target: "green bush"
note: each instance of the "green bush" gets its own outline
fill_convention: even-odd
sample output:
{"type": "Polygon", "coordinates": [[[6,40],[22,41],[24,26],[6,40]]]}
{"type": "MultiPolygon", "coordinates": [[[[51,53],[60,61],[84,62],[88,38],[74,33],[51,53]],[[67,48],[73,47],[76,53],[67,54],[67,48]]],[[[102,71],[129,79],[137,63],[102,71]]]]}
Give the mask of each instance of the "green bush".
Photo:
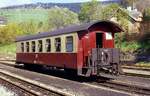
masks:
{"type": "Polygon", "coordinates": [[[126,33],[122,33],[120,34],[116,34],[115,37],[115,41],[116,47],[121,49],[121,51],[126,52],[131,52],[132,53],[136,51],[142,47],[140,43],[137,41],[127,41],[126,38],[126,33]]]}
{"type": "Polygon", "coordinates": [[[15,43],[11,43],[13,44],[1,44],[0,47],[0,54],[4,54],[15,55],[16,51],[16,47],[15,43]]]}
{"type": "Polygon", "coordinates": [[[121,46],[121,50],[125,52],[129,52],[133,53],[134,52],[141,47],[139,43],[134,41],[130,42],[122,42],[121,46]]]}

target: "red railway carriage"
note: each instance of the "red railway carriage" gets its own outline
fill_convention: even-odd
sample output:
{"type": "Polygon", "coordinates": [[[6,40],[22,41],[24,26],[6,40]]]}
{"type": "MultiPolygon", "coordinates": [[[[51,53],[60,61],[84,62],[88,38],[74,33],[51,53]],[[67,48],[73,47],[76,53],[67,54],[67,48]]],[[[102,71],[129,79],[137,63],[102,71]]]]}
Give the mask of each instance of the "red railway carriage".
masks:
{"type": "Polygon", "coordinates": [[[75,70],[78,75],[86,76],[97,75],[104,75],[102,74],[109,75],[107,74],[115,75],[119,73],[121,68],[120,69],[119,60],[119,49],[113,47],[115,46],[114,41],[114,34],[122,31],[121,27],[117,24],[110,21],[96,21],[98,22],[93,22],[80,25],[75,25],[60,29],[50,32],[44,32],[34,35],[19,37],[16,40],[17,45],[16,62],[18,64],[37,64],[54,67],[72,70],[75,70]]]}

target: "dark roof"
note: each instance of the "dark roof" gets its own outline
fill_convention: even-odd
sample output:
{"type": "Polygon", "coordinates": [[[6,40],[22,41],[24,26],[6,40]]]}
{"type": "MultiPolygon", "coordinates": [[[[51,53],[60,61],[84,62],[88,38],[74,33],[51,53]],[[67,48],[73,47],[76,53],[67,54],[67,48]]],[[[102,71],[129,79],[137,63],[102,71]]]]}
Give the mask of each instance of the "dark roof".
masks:
{"type": "Polygon", "coordinates": [[[135,21],[138,21],[138,18],[142,18],[142,13],[138,11],[134,10],[133,10],[129,12],[129,17],[135,21]]]}
{"type": "Polygon", "coordinates": [[[24,36],[18,37],[17,36],[16,41],[22,41],[35,39],[42,38],[49,36],[54,36],[58,35],[71,33],[76,32],[80,32],[85,30],[89,30],[88,29],[96,24],[99,24],[106,25],[106,24],[112,27],[111,29],[113,29],[112,32],[119,32],[123,31],[121,27],[117,24],[113,22],[109,21],[95,21],[97,22],[92,22],[79,25],[74,25],[60,29],[55,30],[50,32],[42,32],[38,34],[34,35],[24,36]]]}

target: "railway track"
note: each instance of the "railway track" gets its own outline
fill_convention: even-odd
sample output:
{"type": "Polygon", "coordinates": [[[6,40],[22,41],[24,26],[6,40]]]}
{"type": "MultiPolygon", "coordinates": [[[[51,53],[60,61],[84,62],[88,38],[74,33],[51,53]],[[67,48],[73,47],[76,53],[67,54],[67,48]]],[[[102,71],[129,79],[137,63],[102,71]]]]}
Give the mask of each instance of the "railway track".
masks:
{"type": "Polygon", "coordinates": [[[150,78],[150,72],[149,68],[141,68],[141,69],[138,67],[139,68],[133,67],[134,68],[130,67],[132,68],[124,67],[123,68],[124,75],[129,76],[133,76],[146,78],[150,78]]]}
{"type": "Polygon", "coordinates": [[[150,71],[150,68],[143,67],[139,67],[129,66],[122,66],[122,68],[129,69],[141,70],[146,71],[150,71]]]}
{"type": "MultiPolygon", "coordinates": [[[[131,93],[135,94],[139,94],[143,96],[144,94],[144,96],[149,95],[150,95],[150,88],[148,88],[144,87],[131,84],[128,84],[128,83],[115,80],[110,81],[102,82],[102,83],[98,81],[99,82],[95,82],[90,85],[103,86],[104,86],[104,87],[113,89],[118,90],[119,90],[131,93]]],[[[38,93],[35,95],[40,96],[42,96],[38,94],[40,94],[44,95],[42,93],[38,93]]],[[[65,94],[59,94],[58,96],[67,95],[65,94]]],[[[0,72],[0,76],[4,75],[2,74],[5,74],[0,72]]],[[[47,92],[42,91],[45,93],[47,92]]],[[[47,88],[46,89],[48,92],[47,88]]]]}
{"type": "Polygon", "coordinates": [[[148,88],[140,86],[129,84],[128,83],[115,80],[111,80],[113,81],[108,81],[104,82],[100,83],[102,82],[94,82],[94,85],[98,85],[110,88],[118,90],[121,90],[132,94],[136,94],[142,96],[150,96],[150,88],[148,88]]]}
{"type": "Polygon", "coordinates": [[[11,72],[11,74],[6,71],[0,69],[0,79],[2,79],[2,80],[7,82],[21,89],[30,94],[34,96],[72,96],[71,94],[63,92],[63,91],[50,87],[47,87],[46,85],[39,83],[38,83],[35,81],[33,81],[19,77],[14,74],[14,76],[11,72]]]}

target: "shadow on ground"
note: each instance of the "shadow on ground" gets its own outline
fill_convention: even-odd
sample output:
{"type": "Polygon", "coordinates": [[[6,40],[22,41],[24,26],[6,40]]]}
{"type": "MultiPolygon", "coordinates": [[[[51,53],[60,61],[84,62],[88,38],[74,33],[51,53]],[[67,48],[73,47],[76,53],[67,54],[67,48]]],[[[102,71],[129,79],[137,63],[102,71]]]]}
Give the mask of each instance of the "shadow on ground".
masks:
{"type": "Polygon", "coordinates": [[[35,72],[40,73],[44,75],[54,76],[57,77],[70,80],[79,82],[83,83],[81,82],[95,82],[96,81],[101,82],[105,82],[113,79],[102,77],[99,76],[99,77],[94,76],[96,77],[88,77],[78,76],[71,72],[69,73],[65,71],[62,69],[58,69],[46,68],[39,65],[40,66],[34,65],[30,65],[28,66],[16,66],[14,67],[20,68],[24,70],[32,71],[35,72]]]}

